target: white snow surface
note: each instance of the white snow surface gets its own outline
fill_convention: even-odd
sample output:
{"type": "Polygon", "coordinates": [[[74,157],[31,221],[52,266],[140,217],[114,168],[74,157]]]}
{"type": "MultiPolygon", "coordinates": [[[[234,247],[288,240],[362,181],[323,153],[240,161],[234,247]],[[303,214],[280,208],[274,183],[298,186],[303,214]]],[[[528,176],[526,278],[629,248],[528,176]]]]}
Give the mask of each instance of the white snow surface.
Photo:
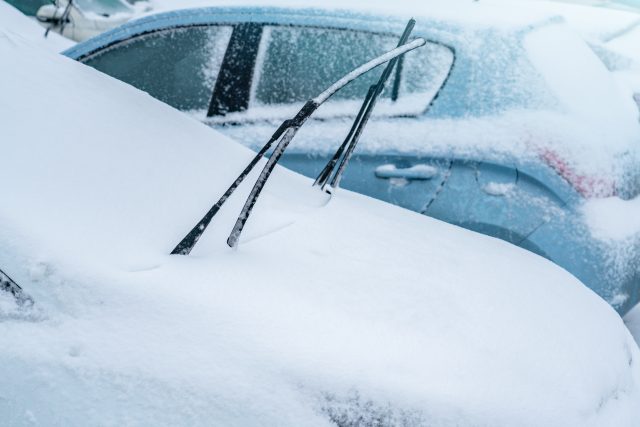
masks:
{"type": "Polygon", "coordinates": [[[635,307],[626,314],[624,319],[625,323],[634,337],[637,343],[640,345],[640,304],[635,307]]]}
{"type": "Polygon", "coordinates": [[[497,2],[466,0],[429,0],[425,1],[405,0],[397,0],[393,2],[386,0],[307,0],[303,1],[295,0],[149,0],[153,7],[153,13],[171,10],[212,6],[251,6],[305,8],[316,7],[324,9],[349,10],[361,12],[386,14],[409,17],[420,16],[447,22],[452,22],[472,27],[490,27],[505,29],[517,28],[538,21],[544,21],[553,15],[542,8],[531,7],[523,9],[521,4],[514,5],[504,2],[497,2]]]}
{"type": "Polygon", "coordinates": [[[624,240],[640,234],[640,196],[630,200],[624,200],[617,197],[613,197],[598,199],[591,199],[584,204],[582,209],[585,216],[586,220],[595,236],[605,240],[624,240]]]}
{"type": "Polygon", "coordinates": [[[635,426],[640,418],[640,351],[615,311],[565,271],[534,255],[502,242],[345,191],[337,191],[330,200],[310,187],[309,180],[278,167],[258,203],[237,252],[226,247],[224,240],[250,188],[247,184],[225,206],[190,257],[166,255],[211,205],[252,157],[247,149],[137,90],[71,60],[51,53],[0,27],[0,56],[13,59],[0,69],[0,138],[3,166],[0,170],[0,265],[37,301],[33,310],[18,310],[5,295],[0,295],[0,416],[4,425],[118,425],[331,426],[330,419],[372,425],[377,417],[388,425],[471,426],[635,426]]]}
{"type": "MultiPolygon", "coordinates": [[[[606,6],[600,2],[570,2],[564,3],[559,1],[535,0],[522,0],[522,6],[530,10],[547,11],[547,13],[560,15],[566,20],[568,24],[578,31],[582,35],[592,41],[598,41],[605,42],[620,35],[629,29],[634,27],[640,23],[640,14],[622,10],[617,10],[593,6],[606,6]]],[[[499,3],[505,0],[488,0],[494,3],[499,3]]]]}
{"type": "MultiPolygon", "coordinates": [[[[74,42],[63,37],[51,30],[46,38],[44,36],[46,29],[40,25],[33,19],[26,16],[12,6],[4,1],[0,1],[0,29],[5,33],[14,33],[28,39],[34,43],[57,52],[60,52],[72,46],[74,42]]],[[[43,74],[47,71],[42,70],[43,74]]]]}

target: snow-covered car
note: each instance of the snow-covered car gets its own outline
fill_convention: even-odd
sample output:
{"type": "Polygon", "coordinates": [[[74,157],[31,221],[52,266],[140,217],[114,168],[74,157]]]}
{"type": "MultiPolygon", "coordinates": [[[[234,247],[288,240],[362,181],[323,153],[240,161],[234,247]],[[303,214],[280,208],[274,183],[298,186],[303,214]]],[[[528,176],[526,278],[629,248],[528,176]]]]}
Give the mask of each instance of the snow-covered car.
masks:
{"type": "Polygon", "coordinates": [[[133,18],[137,11],[147,11],[151,9],[147,3],[137,8],[124,0],[6,0],[10,4],[26,14],[35,16],[45,27],[57,32],[68,38],[77,41],[84,40],[120,25],[133,18]]]}
{"type": "MultiPolygon", "coordinates": [[[[630,68],[635,68],[635,73],[640,75],[640,51],[638,47],[640,40],[640,3],[636,3],[638,7],[635,12],[630,8],[633,2],[577,2],[569,2],[546,0],[527,0],[522,3],[528,8],[536,8],[558,14],[564,18],[571,27],[580,33],[608,67],[613,71],[625,71],[630,68]],[[625,5],[630,6],[626,8],[615,7],[625,5]],[[629,63],[631,59],[637,64],[629,63]]],[[[634,89],[640,92],[640,85],[636,84],[634,89]]],[[[500,0],[489,0],[494,2],[500,0]]]]}
{"type": "MultiPolygon", "coordinates": [[[[594,231],[584,206],[610,199],[636,200],[640,191],[640,111],[630,92],[625,94],[594,52],[559,19],[521,7],[473,2],[404,7],[396,1],[392,7],[421,15],[415,33],[428,40],[428,45],[405,60],[401,71],[387,89],[342,181],[343,187],[470,229],[498,237],[549,258],[578,277],[623,314],[640,299],[639,247],[640,227],[627,228],[622,239],[611,239],[611,233],[594,231]]],[[[166,12],[139,19],[67,50],[64,54],[139,88],[257,150],[269,136],[274,125],[297,109],[324,81],[335,77],[362,59],[390,48],[405,24],[395,15],[293,8],[217,7],[166,12]]],[[[321,109],[285,155],[283,164],[313,178],[328,160],[375,76],[357,82],[321,109]]],[[[634,216],[639,209],[622,202],[620,207],[634,216]]]]}
{"type": "Polygon", "coordinates": [[[572,276],[546,260],[514,246],[345,190],[329,195],[312,187],[310,179],[276,166],[236,251],[223,242],[251,186],[242,185],[218,214],[190,256],[171,256],[167,253],[254,156],[253,152],[138,90],[62,56],[37,49],[22,38],[0,29],[0,55],[13,60],[0,70],[0,142],[3,164],[0,170],[0,266],[32,299],[20,309],[7,293],[0,294],[0,418],[3,424],[17,427],[30,425],[279,426],[600,426],[633,427],[640,416],[640,352],[614,310],[572,276]]]}
{"type": "Polygon", "coordinates": [[[15,36],[25,38],[37,44],[39,44],[55,52],[60,52],[70,47],[74,42],[55,33],[49,33],[47,37],[44,37],[44,31],[39,24],[6,2],[0,1],[0,27],[5,33],[12,32],[15,36]]]}

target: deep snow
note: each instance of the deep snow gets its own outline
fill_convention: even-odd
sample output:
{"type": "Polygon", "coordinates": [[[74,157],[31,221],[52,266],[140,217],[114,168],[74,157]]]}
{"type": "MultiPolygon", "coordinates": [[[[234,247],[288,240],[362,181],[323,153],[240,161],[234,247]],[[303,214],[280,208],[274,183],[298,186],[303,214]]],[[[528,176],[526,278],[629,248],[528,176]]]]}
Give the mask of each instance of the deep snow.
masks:
{"type": "Polygon", "coordinates": [[[341,190],[330,199],[310,187],[310,181],[278,167],[257,206],[238,251],[229,250],[223,242],[249,189],[247,185],[229,201],[190,258],[166,255],[246,164],[252,153],[219,134],[138,91],[71,60],[47,52],[13,32],[0,28],[0,56],[13,58],[10,66],[0,67],[0,142],[4,159],[0,174],[0,263],[38,302],[30,313],[16,309],[6,295],[0,296],[0,415],[10,425],[255,425],[328,426],[330,419],[380,418],[391,425],[470,426],[634,426],[640,417],[640,352],[619,317],[607,304],[564,271],[545,260],[511,245],[341,190]]]}

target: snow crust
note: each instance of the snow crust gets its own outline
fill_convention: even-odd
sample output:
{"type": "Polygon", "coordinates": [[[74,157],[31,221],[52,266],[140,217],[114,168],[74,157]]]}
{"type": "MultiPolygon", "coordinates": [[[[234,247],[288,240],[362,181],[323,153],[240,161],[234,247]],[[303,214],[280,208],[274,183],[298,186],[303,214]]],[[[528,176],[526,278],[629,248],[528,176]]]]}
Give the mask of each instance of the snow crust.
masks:
{"type": "Polygon", "coordinates": [[[387,425],[428,426],[634,426],[640,417],[640,351],[614,310],[570,275],[542,258],[502,242],[342,190],[329,197],[311,188],[309,180],[278,167],[255,209],[238,251],[229,250],[223,242],[250,188],[246,186],[229,201],[190,257],[166,255],[244,167],[253,153],[212,130],[131,87],[71,60],[47,52],[27,40],[0,28],[0,55],[13,61],[0,69],[0,140],[4,162],[0,172],[0,264],[36,300],[36,307],[19,315],[4,295],[0,297],[0,416],[8,425],[146,425],[303,426],[357,425],[358,420],[383,420],[387,425]]]}

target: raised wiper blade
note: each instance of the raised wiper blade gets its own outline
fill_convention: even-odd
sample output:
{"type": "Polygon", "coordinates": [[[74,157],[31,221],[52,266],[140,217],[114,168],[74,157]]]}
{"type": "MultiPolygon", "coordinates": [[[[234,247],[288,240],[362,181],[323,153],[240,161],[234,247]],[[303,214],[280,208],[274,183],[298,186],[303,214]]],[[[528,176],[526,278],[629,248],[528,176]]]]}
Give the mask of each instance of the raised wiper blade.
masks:
{"type": "MultiPolygon", "coordinates": [[[[396,76],[393,89],[392,98],[397,96],[397,91],[399,90],[400,66],[403,56],[401,55],[389,61],[386,68],[381,75],[377,83],[371,86],[347,136],[342,144],[317,178],[314,184],[325,190],[328,181],[333,173],[333,177],[328,185],[333,189],[338,187],[342,176],[364,129],[371,115],[379,97],[382,93],[387,82],[393,71],[394,67],[398,64],[396,76]],[[336,169],[336,165],[341,156],[342,159],[336,169]]],[[[411,19],[408,23],[398,43],[399,47],[406,43],[415,25],[415,20],[411,19]]]]}
{"type": "Polygon", "coordinates": [[[352,81],[374,68],[410,51],[422,46],[426,43],[424,39],[420,38],[392,50],[371,60],[348,73],[314,98],[306,102],[300,111],[292,118],[283,122],[265,145],[256,155],[221,197],[174,249],[171,254],[188,255],[204,232],[214,216],[261,159],[268,151],[275,141],[279,140],[277,145],[255,184],[245,204],[227,241],[230,247],[235,247],[245,224],[258,197],[263,187],[280,157],[299,129],[315,110],[337,92],[352,81]]]}
{"type": "Polygon", "coordinates": [[[361,107],[345,139],[333,156],[323,169],[316,179],[313,185],[323,187],[326,183],[333,172],[338,161],[346,148],[352,140],[355,133],[373,96],[375,92],[376,86],[371,85],[361,107]]]}

